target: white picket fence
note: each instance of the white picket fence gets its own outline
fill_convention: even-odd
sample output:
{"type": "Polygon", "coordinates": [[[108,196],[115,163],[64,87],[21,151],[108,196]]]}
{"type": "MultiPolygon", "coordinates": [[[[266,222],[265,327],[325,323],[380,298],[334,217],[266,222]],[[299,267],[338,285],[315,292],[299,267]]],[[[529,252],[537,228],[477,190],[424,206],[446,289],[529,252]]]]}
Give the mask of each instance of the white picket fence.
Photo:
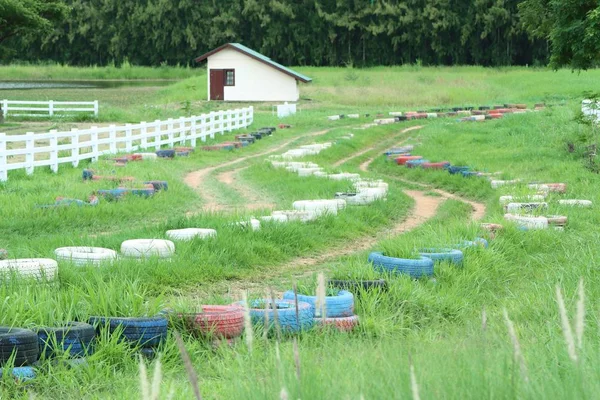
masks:
{"type": "Polygon", "coordinates": [[[4,119],[9,116],[20,117],[49,117],[57,115],[67,115],[78,112],[92,113],[97,117],[99,112],[99,105],[97,100],[90,102],[58,101],[48,100],[50,101],[16,101],[4,99],[1,106],[4,119]],[[25,111],[29,113],[17,113],[25,111]]]}
{"type": "Polygon", "coordinates": [[[8,135],[0,132],[0,181],[7,181],[9,170],[25,169],[27,174],[33,174],[35,167],[49,166],[53,172],[57,172],[60,163],[70,163],[76,168],[81,160],[91,159],[97,161],[99,156],[124,152],[130,152],[152,148],[157,150],[166,145],[172,147],[177,144],[183,146],[188,144],[195,148],[198,138],[202,141],[233,130],[248,127],[253,121],[253,106],[247,108],[213,112],[196,116],[135,124],[127,124],[123,126],[92,127],[88,129],[74,130],[62,132],[52,130],[47,133],[36,134],[32,132],[16,135],[8,135]]]}
{"type": "Polygon", "coordinates": [[[589,118],[596,121],[596,122],[600,123],[600,101],[584,100],[582,102],[582,107],[581,109],[583,114],[589,118]]]}

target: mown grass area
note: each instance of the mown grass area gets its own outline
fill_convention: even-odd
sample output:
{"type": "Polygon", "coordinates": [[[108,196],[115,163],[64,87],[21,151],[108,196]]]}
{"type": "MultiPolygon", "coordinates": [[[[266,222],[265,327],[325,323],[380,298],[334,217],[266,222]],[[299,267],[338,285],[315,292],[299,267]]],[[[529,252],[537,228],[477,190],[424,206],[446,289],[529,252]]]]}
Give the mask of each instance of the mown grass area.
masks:
{"type": "MultiPolygon", "coordinates": [[[[264,338],[257,328],[251,354],[243,341],[215,349],[207,342],[184,333],[184,339],[199,377],[204,398],[277,399],[284,387],[290,398],[415,398],[409,369],[412,363],[421,398],[550,398],[565,399],[597,397],[600,392],[598,381],[599,275],[595,266],[598,218],[596,209],[558,207],[556,198],[590,199],[598,205],[598,175],[585,168],[578,137],[591,129],[574,121],[578,106],[578,98],[544,111],[478,123],[459,123],[452,119],[426,120],[423,129],[400,134],[409,124],[395,124],[362,131],[352,129],[353,120],[327,121],[322,117],[339,106],[329,100],[321,110],[306,110],[289,120],[295,127],[233,153],[195,153],[189,158],[130,165],[116,174],[169,180],[169,191],[149,200],[131,198],[121,203],[102,204],[97,208],[44,213],[32,207],[58,195],[83,196],[98,184],[79,183],[81,169],[62,168],[57,176],[37,169],[31,178],[16,172],[0,190],[0,245],[18,257],[51,256],[54,248],[75,243],[118,248],[121,241],[135,237],[162,237],[166,229],[191,226],[216,227],[218,238],[178,245],[175,261],[121,262],[111,267],[83,269],[60,263],[59,285],[32,285],[17,281],[0,287],[3,302],[0,324],[30,327],[98,314],[150,315],[167,306],[190,311],[210,302],[227,303],[240,299],[225,291],[210,290],[211,286],[253,280],[254,274],[270,273],[263,287],[251,291],[251,297],[262,296],[268,285],[279,291],[292,288],[291,271],[281,265],[299,256],[311,255],[380,231],[402,218],[412,204],[400,191],[410,186],[397,179],[421,181],[487,204],[486,222],[504,223],[505,228],[487,248],[466,250],[463,265],[437,264],[434,279],[413,280],[403,276],[386,276],[376,272],[365,262],[371,249],[410,255],[422,247],[442,247],[485,234],[471,221],[467,204],[446,199],[434,218],[410,233],[383,239],[371,248],[318,265],[327,277],[361,279],[387,278],[388,292],[360,293],[355,306],[362,323],[354,333],[309,331],[298,336],[298,355],[294,355],[292,338],[284,338],[277,350],[275,337],[264,338]],[[185,213],[203,206],[200,198],[180,181],[187,172],[262,151],[297,135],[332,127],[330,134],[294,143],[337,141],[336,145],[309,159],[332,171],[357,172],[359,164],[406,137],[419,144],[413,152],[434,161],[446,160],[485,171],[502,171],[500,178],[568,183],[568,195],[551,195],[549,213],[569,216],[566,231],[521,231],[503,221],[499,195],[528,192],[524,186],[492,190],[487,179],[454,177],[443,171],[409,170],[377,157],[364,177],[383,178],[391,185],[388,200],[368,207],[353,208],[311,224],[267,225],[258,233],[237,230],[226,224],[261,212],[242,212],[234,216],[199,214],[185,219],[185,213]],[[562,287],[569,316],[573,321],[577,300],[576,289],[580,277],[585,280],[585,330],[577,364],[569,359],[555,298],[555,285],[562,287]],[[503,315],[504,307],[514,323],[524,362],[514,358],[514,349],[503,315]],[[331,164],[369,146],[375,149],[336,168],[331,164]],[[336,140],[347,133],[355,134],[352,140],[336,140]],[[568,152],[567,142],[577,143],[573,152],[568,152]],[[296,375],[296,358],[300,364],[299,380],[296,375]]],[[[37,379],[25,387],[3,378],[0,388],[3,397],[26,398],[31,391],[39,398],[133,398],[140,397],[138,364],[132,349],[103,336],[86,369],[43,362],[37,379]]],[[[347,189],[347,183],[310,178],[302,179],[288,172],[271,168],[260,157],[239,166],[249,166],[238,177],[282,207],[300,198],[332,197],[333,192],[347,189]]],[[[173,389],[177,400],[193,397],[173,337],[169,336],[160,356],[164,373],[162,395],[173,389]]],[[[258,108],[256,127],[275,123],[266,108],[258,108]]],[[[302,291],[314,291],[316,276],[308,276],[296,282],[302,291]]],[[[566,99],[578,95],[565,85],[558,88],[566,99]]],[[[112,172],[107,162],[96,167],[103,175],[112,172]]],[[[532,94],[531,100],[544,98],[543,88],[532,94]]],[[[217,195],[229,189],[215,185],[217,195]]],[[[409,187],[431,194],[430,188],[409,187]]]]}

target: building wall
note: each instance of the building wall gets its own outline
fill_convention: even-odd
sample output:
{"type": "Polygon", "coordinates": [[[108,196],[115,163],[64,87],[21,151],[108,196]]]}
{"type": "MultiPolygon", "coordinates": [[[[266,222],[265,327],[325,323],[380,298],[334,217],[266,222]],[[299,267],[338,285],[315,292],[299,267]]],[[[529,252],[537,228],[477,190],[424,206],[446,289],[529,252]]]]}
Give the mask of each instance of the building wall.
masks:
{"type": "Polygon", "coordinates": [[[297,101],[299,97],[299,88],[296,79],[237,51],[229,49],[225,49],[207,58],[208,99],[210,99],[210,69],[235,69],[235,86],[224,86],[224,101],[297,101]]]}

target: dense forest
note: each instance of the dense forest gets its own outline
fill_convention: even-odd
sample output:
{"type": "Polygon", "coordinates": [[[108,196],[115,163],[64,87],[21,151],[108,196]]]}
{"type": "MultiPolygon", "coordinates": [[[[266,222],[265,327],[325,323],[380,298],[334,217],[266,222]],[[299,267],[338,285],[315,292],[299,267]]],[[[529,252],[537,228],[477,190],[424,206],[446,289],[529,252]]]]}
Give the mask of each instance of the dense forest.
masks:
{"type": "Polygon", "coordinates": [[[52,61],[74,65],[101,65],[128,62],[138,65],[191,64],[194,58],[226,42],[240,42],[285,64],[327,66],[351,65],[358,66],[412,64],[437,65],[477,64],[487,66],[522,65],[546,65],[552,56],[551,39],[560,42],[552,36],[552,10],[558,9],[553,3],[565,3],[563,9],[574,9],[567,18],[593,10],[597,0],[298,0],[0,0],[0,56],[3,61],[52,61]],[[31,8],[52,24],[36,27],[36,21],[31,20],[32,29],[10,29],[11,14],[26,13],[18,8],[31,8]],[[2,33],[2,21],[8,21],[2,33]]]}

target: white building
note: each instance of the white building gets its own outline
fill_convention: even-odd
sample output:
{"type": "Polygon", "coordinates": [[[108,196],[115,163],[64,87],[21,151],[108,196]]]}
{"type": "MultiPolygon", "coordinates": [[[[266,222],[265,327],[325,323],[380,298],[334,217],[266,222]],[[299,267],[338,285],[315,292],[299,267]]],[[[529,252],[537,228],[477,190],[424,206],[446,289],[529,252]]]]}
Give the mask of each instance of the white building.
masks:
{"type": "Polygon", "coordinates": [[[299,91],[298,82],[309,83],[312,79],[277,63],[263,55],[238,43],[228,43],[209,52],[195,59],[196,63],[207,59],[208,83],[208,100],[235,101],[286,101],[293,102],[299,100],[299,91]]]}

